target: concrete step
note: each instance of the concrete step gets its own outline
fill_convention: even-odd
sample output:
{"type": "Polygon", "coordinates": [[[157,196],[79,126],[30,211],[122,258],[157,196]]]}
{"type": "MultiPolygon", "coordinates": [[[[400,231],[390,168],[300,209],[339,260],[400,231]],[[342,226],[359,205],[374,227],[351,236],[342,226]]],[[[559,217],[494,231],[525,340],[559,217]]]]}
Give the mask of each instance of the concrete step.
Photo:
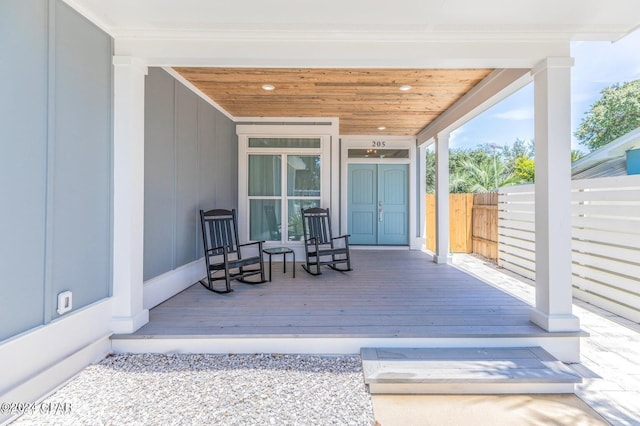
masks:
{"type": "Polygon", "coordinates": [[[574,384],[582,381],[581,377],[564,364],[540,347],[515,347],[513,348],[361,348],[361,354],[365,381],[371,394],[481,394],[528,393],[574,393],[574,384]]]}

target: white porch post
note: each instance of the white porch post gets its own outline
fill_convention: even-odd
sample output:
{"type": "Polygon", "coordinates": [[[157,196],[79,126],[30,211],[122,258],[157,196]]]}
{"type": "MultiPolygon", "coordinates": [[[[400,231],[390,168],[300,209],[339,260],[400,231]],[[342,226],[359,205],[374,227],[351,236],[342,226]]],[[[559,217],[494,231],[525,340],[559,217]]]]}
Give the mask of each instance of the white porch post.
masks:
{"type": "Polygon", "coordinates": [[[418,159],[417,163],[418,175],[418,197],[417,197],[419,205],[417,210],[420,212],[418,220],[417,234],[419,245],[419,247],[413,248],[417,250],[425,249],[426,239],[426,159],[427,145],[423,144],[418,147],[418,159]]]}
{"type": "Polygon", "coordinates": [[[535,229],[536,305],[531,312],[530,319],[539,326],[549,331],[579,331],[579,319],[572,314],[571,235],[571,171],[570,158],[571,144],[570,69],[573,64],[573,58],[563,57],[561,58],[547,58],[532,69],[534,81],[535,147],[535,229]]]}
{"type": "Polygon", "coordinates": [[[144,194],[144,109],[146,65],[138,59],[124,56],[115,56],[113,61],[114,67],[114,149],[113,258],[112,330],[116,333],[131,333],[147,323],[149,318],[148,310],[143,308],[143,254],[144,194]]]}
{"type": "Polygon", "coordinates": [[[436,158],[436,252],[434,258],[434,263],[446,263],[448,259],[449,249],[449,133],[443,133],[436,136],[436,144],[435,148],[436,158]]]}

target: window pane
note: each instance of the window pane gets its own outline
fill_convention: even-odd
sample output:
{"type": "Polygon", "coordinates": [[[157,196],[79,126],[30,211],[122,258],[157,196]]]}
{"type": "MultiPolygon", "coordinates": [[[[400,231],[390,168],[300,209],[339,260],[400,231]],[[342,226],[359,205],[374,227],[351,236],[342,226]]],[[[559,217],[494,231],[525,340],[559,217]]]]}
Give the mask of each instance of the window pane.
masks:
{"type": "Polygon", "coordinates": [[[250,202],[250,240],[255,241],[263,240],[268,241],[281,241],[281,200],[266,200],[252,199],[250,202]]]}
{"type": "Polygon", "coordinates": [[[320,148],[320,138],[249,138],[249,148],[320,148]]]}
{"type": "Polygon", "coordinates": [[[287,155],[287,195],[292,196],[299,196],[320,197],[320,155],[307,156],[297,155],[287,155]]]}
{"type": "Polygon", "coordinates": [[[288,226],[288,241],[301,241],[303,238],[303,232],[301,210],[303,208],[305,209],[313,207],[320,207],[320,200],[288,200],[288,213],[289,217],[288,226]]]}
{"type": "Polygon", "coordinates": [[[281,155],[249,155],[248,186],[248,196],[277,196],[281,195],[281,155]]]}
{"type": "Polygon", "coordinates": [[[409,158],[409,149],[348,149],[348,157],[352,158],[409,158]]]}

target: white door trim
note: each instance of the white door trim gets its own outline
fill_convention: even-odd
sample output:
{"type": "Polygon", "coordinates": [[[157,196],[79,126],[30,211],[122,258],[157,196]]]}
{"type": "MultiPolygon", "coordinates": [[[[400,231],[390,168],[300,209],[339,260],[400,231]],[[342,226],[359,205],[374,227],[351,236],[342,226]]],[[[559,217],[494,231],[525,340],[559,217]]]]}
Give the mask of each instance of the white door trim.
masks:
{"type": "Polygon", "coordinates": [[[417,208],[419,182],[417,182],[416,161],[416,139],[412,137],[365,135],[361,136],[347,136],[341,137],[340,191],[341,195],[340,234],[347,234],[348,224],[348,164],[353,163],[386,164],[394,163],[399,164],[409,164],[408,192],[409,196],[409,247],[420,247],[420,239],[417,233],[417,220],[419,216],[417,208]],[[348,150],[351,148],[396,148],[409,150],[409,159],[356,158],[348,159],[348,150]]]}

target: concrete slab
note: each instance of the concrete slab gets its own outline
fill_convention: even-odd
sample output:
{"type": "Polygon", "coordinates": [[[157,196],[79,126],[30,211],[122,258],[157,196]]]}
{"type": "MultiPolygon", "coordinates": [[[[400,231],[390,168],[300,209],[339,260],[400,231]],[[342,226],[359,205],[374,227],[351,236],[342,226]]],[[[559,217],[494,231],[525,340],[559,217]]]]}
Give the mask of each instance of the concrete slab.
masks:
{"type": "Polygon", "coordinates": [[[574,393],[573,384],[581,382],[581,377],[540,347],[480,348],[362,348],[361,353],[365,383],[369,384],[370,393],[448,394],[472,394],[476,393],[489,394],[516,393],[574,393]]]}
{"type": "Polygon", "coordinates": [[[574,395],[404,395],[372,395],[374,416],[379,426],[422,426],[437,425],[476,426],[551,425],[563,426],[568,425],[595,426],[607,425],[608,423],[584,402],[574,395]]]}
{"type": "MultiPolygon", "coordinates": [[[[640,376],[637,372],[640,356],[640,324],[636,323],[590,304],[574,298],[573,313],[580,318],[581,328],[591,336],[582,340],[581,351],[582,364],[571,365],[586,379],[575,387],[576,395],[588,404],[610,423],[615,426],[623,426],[640,425],[640,376]]],[[[455,266],[500,289],[508,292],[531,305],[535,299],[535,287],[532,281],[497,267],[493,263],[472,255],[455,254],[452,261],[455,266]]]]}

